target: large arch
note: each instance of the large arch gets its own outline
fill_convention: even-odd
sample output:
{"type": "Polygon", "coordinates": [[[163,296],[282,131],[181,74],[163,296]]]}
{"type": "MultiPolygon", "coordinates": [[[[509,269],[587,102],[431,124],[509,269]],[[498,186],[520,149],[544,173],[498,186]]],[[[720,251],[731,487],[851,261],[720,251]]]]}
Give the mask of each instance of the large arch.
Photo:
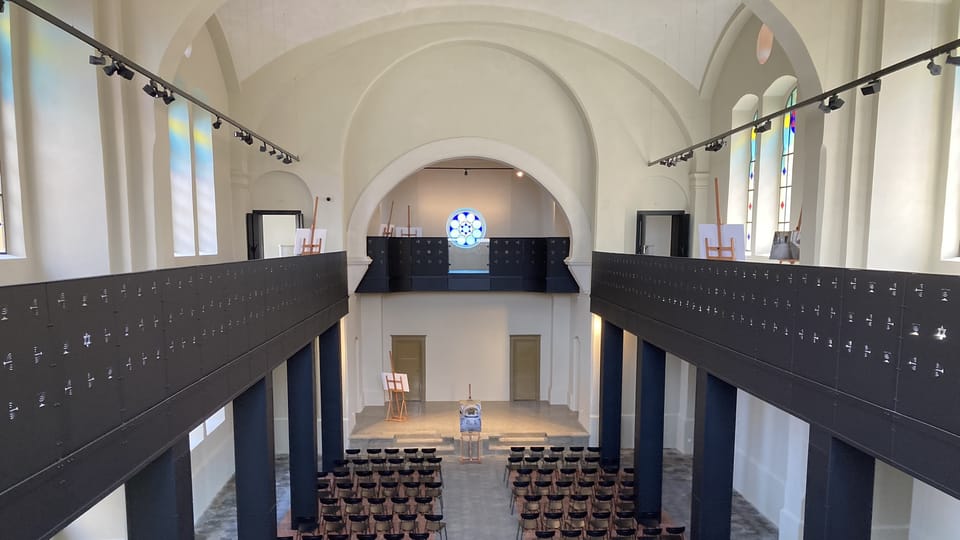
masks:
{"type": "Polygon", "coordinates": [[[528,172],[558,203],[569,221],[571,233],[569,264],[590,263],[593,243],[591,224],[586,211],[574,192],[550,167],[532,154],[508,144],[490,139],[474,137],[462,137],[435,141],[418,147],[395,159],[380,171],[362,191],[351,213],[347,226],[347,255],[355,260],[366,255],[366,238],[369,221],[376,211],[381,200],[403,180],[423,167],[438,161],[457,158],[482,158],[508,163],[528,172]]]}

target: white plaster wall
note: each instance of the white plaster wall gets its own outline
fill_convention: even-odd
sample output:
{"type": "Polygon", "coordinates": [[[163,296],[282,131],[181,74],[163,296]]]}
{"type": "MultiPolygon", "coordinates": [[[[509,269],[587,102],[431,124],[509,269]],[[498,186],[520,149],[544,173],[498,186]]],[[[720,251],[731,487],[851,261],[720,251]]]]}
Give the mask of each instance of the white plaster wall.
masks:
{"type": "Polygon", "coordinates": [[[734,468],[734,488],[752,503],[763,516],[777,524],[784,503],[785,483],[789,438],[786,433],[790,415],[738,389],[737,398],[737,417],[734,468]]]}
{"type": "MultiPolygon", "coordinates": [[[[460,208],[474,208],[487,220],[487,237],[531,237],[570,236],[569,226],[552,196],[534,180],[528,176],[517,178],[513,170],[489,170],[473,169],[465,176],[461,170],[422,170],[412,175],[395,187],[382,201],[378,212],[371,219],[367,231],[369,235],[378,235],[380,225],[390,219],[391,202],[393,206],[392,223],[398,226],[407,226],[407,209],[410,205],[412,227],[422,227],[424,236],[444,237],[447,233],[446,222],[451,213],[460,208]]],[[[483,160],[459,160],[455,162],[478,167],[502,167],[504,164],[483,160]]],[[[439,166],[449,165],[446,161],[439,166]]]]}
{"type": "Polygon", "coordinates": [[[956,499],[918,480],[913,480],[912,503],[910,507],[910,521],[909,540],[943,540],[955,538],[960,527],[960,514],[957,510],[958,504],[956,499]]]}
{"type": "Polygon", "coordinates": [[[562,342],[560,350],[554,350],[554,323],[565,326],[569,320],[569,301],[565,296],[528,293],[397,293],[388,295],[359,295],[360,313],[359,330],[360,363],[359,376],[364,405],[382,405],[384,400],[379,373],[389,370],[389,353],[392,335],[426,335],[426,400],[431,401],[456,401],[467,395],[467,385],[472,384],[473,396],[482,400],[509,401],[509,335],[541,335],[540,394],[542,400],[565,403],[566,391],[565,375],[570,357],[569,344],[562,342]]]}
{"type": "Polygon", "coordinates": [[[111,493],[66,527],[53,536],[51,540],[123,540],[127,538],[125,495],[124,485],[111,493]]]}
{"type": "Polygon", "coordinates": [[[194,521],[198,522],[215,497],[235,472],[235,464],[232,403],[225,406],[225,421],[211,433],[207,434],[203,441],[192,450],[190,455],[191,465],[194,521]]]}

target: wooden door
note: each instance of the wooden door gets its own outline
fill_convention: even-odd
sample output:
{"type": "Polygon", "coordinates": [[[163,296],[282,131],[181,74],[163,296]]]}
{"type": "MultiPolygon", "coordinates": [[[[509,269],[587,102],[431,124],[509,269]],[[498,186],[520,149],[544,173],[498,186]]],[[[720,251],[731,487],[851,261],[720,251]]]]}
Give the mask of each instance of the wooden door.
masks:
{"type": "Polygon", "coordinates": [[[510,339],[510,377],[511,401],[537,401],[541,398],[539,392],[540,382],[539,368],[540,364],[540,335],[512,335],[510,339]]]}
{"type": "Polygon", "coordinates": [[[425,402],[425,336],[392,336],[392,345],[394,368],[397,373],[406,373],[409,381],[410,391],[406,397],[407,401],[418,402],[425,402]]]}

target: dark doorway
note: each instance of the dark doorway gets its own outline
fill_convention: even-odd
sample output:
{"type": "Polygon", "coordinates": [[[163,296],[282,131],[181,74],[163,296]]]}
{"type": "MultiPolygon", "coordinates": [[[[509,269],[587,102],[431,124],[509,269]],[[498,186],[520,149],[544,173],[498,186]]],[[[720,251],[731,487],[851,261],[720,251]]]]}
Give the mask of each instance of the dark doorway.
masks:
{"type": "Polygon", "coordinates": [[[682,211],[637,211],[636,245],[634,253],[666,256],[683,257],[690,257],[690,214],[682,211]]]}
{"type": "Polygon", "coordinates": [[[303,228],[303,212],[298,210],[254,210],[253,212],[246,214],[246,225],[248,260],[268,258],[283,256],[276,243],[271,241],[269,246],[265,246],[265,225],[269,242],[272,230],[278,227],[286,227],[290,225],[295,225],[290,233],[291,248],[296,228],[303,228]]]}

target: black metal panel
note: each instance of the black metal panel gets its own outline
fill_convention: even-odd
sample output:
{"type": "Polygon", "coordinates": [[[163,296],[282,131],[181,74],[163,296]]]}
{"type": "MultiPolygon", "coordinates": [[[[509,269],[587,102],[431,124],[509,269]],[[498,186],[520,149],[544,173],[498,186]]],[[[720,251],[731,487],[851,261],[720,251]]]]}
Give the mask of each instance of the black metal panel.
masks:
{"type": "Polygon", "coordinates": [[[956,486],[960,485],[960,467],[957,467],[957,457],[960,446],[960,437],[917,421],[895,414],[893,418],[894,428],[892,462],[912,475],[935,487],[953,495],[957,496],[956,486]]]}
{"type": "Polygon", "coordinates": [[[793,364],[793,333],[796,327],[796,317],[795,308],[797,304],[796,272],[790,267],[779,266],[764,269],[760,272],[757,287],[759,298],[755,305],[760,319],[757,337],[756,355],[758,359],[785,369],[790,369],[793,364]]]}
{"type": "Polygon", "coordinates": [[[900,331],[905,275],[896,273],[847,270],[844,286],[838,376],[838,389],[891,410],[894,408],[897,382],[897,374],[900,350],[900,331]]]}
{"type": "Polygon", "coordinates": [[[838,355],[839,351],[842,287],[844,276],[843,269],[802,267],[797,269],[798,294],[796,318],[796,329],[794,333],[794,360],[793,371],[803,376],[832,387],[836,385],[838,355]]]}
{"type": "Polygon", "coordinates": [[[960,288],[956,277],[922,275],[914,275],[908,280],[902,321],[903,333],[899,386],[897,397],[897,412],[916,418],[956,434],[960,434],[960,394],[957,390],[960,382],[960,348],[956,343],[956,337],[960,331],[960,288]]]}
{"type": "Polygon", "coordinates": [[[446,276],[449,270],[449,258],[448,253],[449,247],[445,238],[413,238],[409,239],[411,246],[411,276],[446,276]]]}
{"type": "Polygon", "coordinates": [[[0,468],[0,516],[5,538],[47,537],[73,519],[170,445],[173,440],[268,371],[267,351],[297,350],[347,313],[346,255],[336,254],[169,270],[0,289],[0,385],[6,409],[0,426],[0,455],[6,465],[0,468]],[[210,332],[224,335],[219,350],[210,332]]]}
{"type": "Polygon", "coordinates": [[[56,386],[51,382],[45,397],[48,404],[60,407],[64,418],[63,445],[64,454],[75,451],[89,441],[102,435],[121,422],[120,381],[121,362],[118,348],[120,332],[117,327],[115,308],[120,294],[120,280],[116,278],[94,278],[56,282],[47,285],[51,332],[55,344],[53,354],[57,356],[62,378],[56,386]]]}
{"type": "Polygon", "coordinates": [[[0,469],[0,492],[8,488],[33,472],[51,464],[62,455],[58,440],[62,438],[62,409],[55,406],[61,397],[62,379],[57,356],[49,352],[48,312],[43,284],[0,288],[0,401],[2,416],[0,420],[0,456],[4,457],[0,469]]]}
{"type": "Polygon", "coordinates": [[[489,267],[491,275],[500,276],[512,276],[516,277],[522,275],[523,262],[523,243],[521,238],[491,238],[489,246],[490,250],[490,256],[489,267]]]}

